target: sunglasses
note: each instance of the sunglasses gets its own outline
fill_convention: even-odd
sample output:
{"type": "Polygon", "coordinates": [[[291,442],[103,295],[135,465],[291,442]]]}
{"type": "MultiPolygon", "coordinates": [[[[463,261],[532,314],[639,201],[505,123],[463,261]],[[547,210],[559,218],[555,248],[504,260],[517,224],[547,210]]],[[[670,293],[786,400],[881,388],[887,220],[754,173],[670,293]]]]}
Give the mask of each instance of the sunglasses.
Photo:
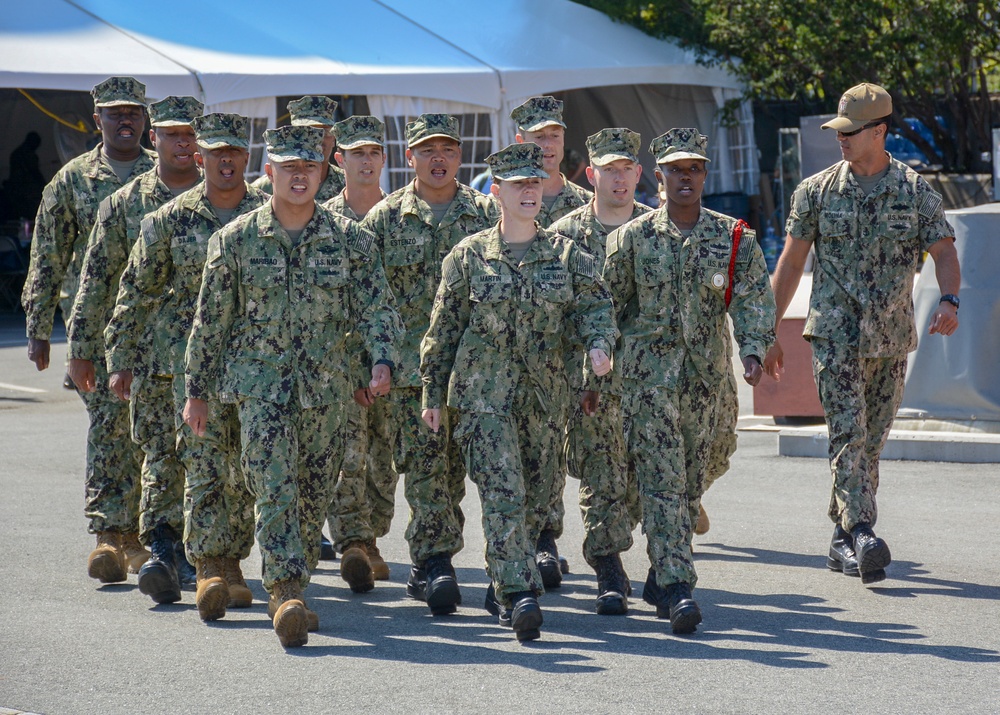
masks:
{"type": "Polygon", "coordinates": [[[845,137],[849,137],[854,136],[870,128],[877,126],[883,122],[880,121],[874,121],[867,124],[856,130],[849,132],[839,132],[839,134],[845,137]]]}

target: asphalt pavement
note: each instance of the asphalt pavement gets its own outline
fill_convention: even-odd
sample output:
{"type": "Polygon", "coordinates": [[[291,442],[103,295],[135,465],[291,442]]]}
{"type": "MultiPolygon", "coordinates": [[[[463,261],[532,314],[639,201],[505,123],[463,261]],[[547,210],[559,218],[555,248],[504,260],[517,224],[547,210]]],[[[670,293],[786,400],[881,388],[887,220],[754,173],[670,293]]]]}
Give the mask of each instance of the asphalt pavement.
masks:
{"type": "MultiPolygon", "coordinates": [[[[710,533],[696,539],[697,590],[705,621],[692,636],[674,636],[640,596],[648,565],[640,529],[624,561],[634,589],[628,616],[598,616],[594,613],[595,579],[581,557],[582,529],[571,480],[566,493],[566,532],[558,542],[572,569],[560,589],[541,597],[545,620],[541,640],[522,645],[481,608],[486,588],[478,498],[471,484],[465,501],[466,547],[455,559],[464,601],[457,614],[438,618],[404,594],[409,562],[403,534],[407,509],[400,487],[392,532],[380,543],[392,576],[367,595],[354,595],[340,578],[336,562],[322,562],[306,594],[322,625],[303,649],[282,650],[268,620],[257,550],[243,566],[256,599],[249,610],[231,610],[221,622],[201,623],[189,590],[178,605],[157,606],[129,583],[102,586],[86,576],[86,558],[94,544],[82,513],[86,414],[79,397],[61,387],[65,344],[54,343],[52,368],[39,374],[26,359],[22,321],[0,315],[0,674],[0,713],[88,714],[145,713],[660,713],[1000,713],[1000,468],[995,464],[883,462],[878,533],[889,542],[894,557],[886,581],[869,588],[824,566],[832,527],[826,515],[830,478],[826,460],[778,457],[776,432],[742,430],[731,470],[703,499],[712,523],[710,533]]],[[[743,389],[741,425],[767,428],[770,419],[752,417],[749,390],[743,389]]]]}

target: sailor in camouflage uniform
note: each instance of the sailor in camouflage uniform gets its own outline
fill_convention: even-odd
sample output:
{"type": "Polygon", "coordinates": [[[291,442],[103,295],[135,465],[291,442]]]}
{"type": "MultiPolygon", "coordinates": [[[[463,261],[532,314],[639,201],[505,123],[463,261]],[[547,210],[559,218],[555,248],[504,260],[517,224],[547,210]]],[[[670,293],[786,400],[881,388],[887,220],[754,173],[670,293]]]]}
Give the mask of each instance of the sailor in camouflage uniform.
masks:
{"type": "MultiPolygon", "coordinates": [[[[788,238],[773,279],[779,321],[795,293],[810,248],[814,247],[816,259],[809,312],[804,331],[813,351],[813,370],[829,433],[829,455],[833,484],[828,516],[836,523],[828,558],[829,568],[860,578],[864,584],[882,582],[891,557],[888,545],[874,533],[880,456],[902,397],[907,354],[918,346],[912,299],[913,280],[923,251],[931,255],[942,296],[927,333],[951,336],[958,326],[960,271],[952,230],[941,209],[942,199],[917,173],[884,151],[893,108],[890,95],[879,85],[863,83],[848,90],[839,101],[838,116],[822,126],[835,130],[844,160],[803,181],[793,194],[786,229],[788,238]]],[[[765,360],[765,370],[778,380],[784,356],[777,343],[765,360]]]]}
{"type": "Polygon", "coordinates": [[[537,225],[535,219],[541,203],[543,150],[532,142],[510,145],[487,159],[493,179],[491,193],[499,199],[502,217],[498,225],[464,239],[445,259],[429,328],[421,346],[421,373],[423,380],[423,419],[436,432],[440,427],[445,406],[460,412],[453,438],[460,445],[468,474],[480,491],[490,586],[486,606],[523,641],[538,638],[543,617],[536,598],[544,589],[534,556],[534,542],[546,516],[555,473],[561,468],[560,454],[569,396],[562,337],[568,326],[574,341],[588,351],[596,375],[606,374],[617,333],[609,294],[597,276],[594,258],[577,244],[537,225]]]}
{"type": "MultiPolygon", "coordinates": [[[[324,160],[321,184],[316,199],[320,203],[331,200],[343,191],[345,184],[344,171],[330,161],[336,147],[336,138],[332,130],[335,120],[335,113],[339,103],[325,96],[305,96],[287,103],[291,126],[311,126],[323,129],[325,133],[323,146],[324,160]]],[[[265,173],[253,182],[252,186],[271,194],[273,189],[270,177],[265,173]]]]}
{"type": "MultiPolygon", "coordinates": [[[[101,202],[136,176],[153,169],[155,156],[139,147],[145,123],[145,85],[130,77],[112,77],[94,87],[95,119],[103,140],[92,150],[68,162],[44,189],[35,224],[29,271],[22,294],[22,303],[27,317],[28,357],[40,371],[48,368],[52,327],[57,302],[62,307],[64,316],[69,316],[86,245],[101,202]],[[60,287],[68,294],[68,300],[60,302],[60,287]]],[[[102,363],[98,360],[93,392],[80,393],[89,415],[85,485],[85,514],[89,521],[89,532],[97,534],[97,545],[88,558],[88,575],[106,584],[126,580],[128,569],[137,570],[148,555],[137,538],[141,451],[129,438],[128,412],[109,389],[102,363]]]]}
{"type": "MultiPolygon", "coordinates": [[[[389,569],[375,541],[388,533],[393,515],[398,476],[392,465],[391,429],[388,424],[388,400],[372,398],[364,379],[363,346],[357,335],[352,334],[350,352],[352,373],[357,374],[354,399],[346,404],[347,442],[343,466],[337,483],[333,503],[342,513],[330,513],[330,531],[349,564],[341,564],[342,573],[352,574],[351,558],[360,560],[360,554],[346,552],[352,547],[362,546],[368,559],[371,580],[389,579],[389,569]]],[[[384,146],[384,124],[374,116],[351,116],[333,126],[338,147],[335,158],[345,171],[346,187],[338,196],[323,205],[333,212],[354,220],[363,219],[371,208],[385,197],[379,183],[385,161],[384,146]]],[[[366,574],[362,584],[366,590],[374,585],[366,574]]],[[[360,563],[356,570],[363,571],[360,563]]]]}
{"type": "Polygon", "coordinates": [[[186,421],[196,434],[203,434],[210,416],[206,398],[218,393],[223,402],[236,404],[240,420],[243,470],[255,498],[256,536],[262,559],[263,585],[270,595],[269,607],[275,631],[285,648],[307,644],[307,631],[318,629],[318,618],[305,605],[302,593],[319,558],[321,525],[326,518],[344,450],[343,406],[354,387],[345,370],[348,332],[358,331],[372,362],[369,388],[376,398],[388,393],[401,324],[370,233],[351,220],[333,214],[314,202],[323,166],[323,131],[314,127],[291,126],[265,132],[269,161],[266,169],[276,191],[268,204],[238,218],[211,237],[196,314],[186,354],[186,421]]]}
{"type": "Polygon", "coordinates": [[[707,138],[694,129],[673,129],[653,140],[650,148],[666,181],[667,204],[609,234],[604,278],[618,307],[637,301],[637,313],[621,316],[622,346],[617,364],[623,375],[623,408],[627,451],[635,467],[651,566],[643,595],[661,618],[670,618],[673,633],[693,633],[702,615],[690,592],[697,580],[691,552],[692,527],[696,520],[720,410],[720,388],[729,373],[727,312],[732,319],[748,384],[757,384],[762,374],[760,358],[773,343],[774,305],[763,255],[751,231],[738,231],[736,219],[700,207],[706,174],[707,138]]]}
{"type": "Polygon", "coordinates": [[[183,381],[184,353],[193,318],[210,236],[235,218],[267,202],[268,195],[245,184],[244,173],[248,159],[249,121],[240,115],[215,113],[192,119],[198,149],[197,162],[204,169],[205,181],[174,199],[145,218],[122,276],[115,310],[105,332],[107,367],[127,392],[136,372],[168,389],[158,396],[157,412],[170,416],[170,435],[183,470],[178,482],[163,484],[164,492],[183,492],[183,530],[172,521],[155,531],[153,550],[161,564],[149,576],[149,596],[164,603],[181,598],[170,555],[182,536],[187,558],[196,565],[196,603],[201,618],[207,621],[223,617],[226,607],[248,607],[253,600],[238,564],[253,548],[252,502],[239,467],[239,426],[233,406],[221,404],[215,394],[207,396],[211,417],[205,435],[195,436],[182,420],[185,398],[183,381]]]}
{"type": "MultiPolygon", "coordinates": [[[[596,609],[599,614],[619,614],[627,612],[627,596],[630,586],[619,555],[632,546],[632,530],[639,520],[638,497],[634,473],[628,467],[622,430],[620,373],[614,372],[585,391],[583,383],[583,347],[575,344],[566,350],[565,359],[572,395],[566,445],[568,474],[580,480],[579,497],[585,532],[583,551],[586,561],[598,574],[598,593],[596,609]]],[[[571,239],[594,256],[599,266],[604,264],[608,232],[648,212],[649,208],[634,200],[635,189],[643,171],[638,156],[641,135],[626,128],[606,128],[588,137],[587,146],[590,164],[585,171],[596,192],[590,202],[560,219],[550,227],[552,231],[571,239]]]]}
{"type": "Polygon", "coordinates": [[[559,170],[565,154],[565,124],[563,120],[563,102],[550,96],[533,97],[511,111],[510,116],[517,128],[516,141],[537,143],[543,150],[544,171],[549,175],[544,181],[542,205],[536,220],[542,228],[546,228],[562,217],[590,201],[594,197],[591,192],[569,181],[559,170]]]}
{"type": "MultiPolygon", "coordinates": [[[[149,135],[158,157],[157,167],[143,174],[102,201],[97,220],[89,238],[68,331],[70,374],[82,392],[93,392],[96,386],[95,363],[105,368],[104,332],[115,304],[119,281],[144,216],[202,180],[195,158],[195,136],[190,122],[202,113],[204,104],[192,97],[169,97],[148,106],[151,127],[149,135]]],[[[117,374],[110,382],[111,389],[121,400],[128,401],[132,440],[143,449],[139,527],[140,542],[151,547],[157,527],[173,529],[179,538],[183,528],[183,472],[175,453],[175,433],[170,380],[139,372],[129,391],[117,374]]],[[[179,585],[173,564],[175,557],[173,550],[166,555],[170,568],[161,563],[162,551],[153,550],[152,558],[139,569],[138,588],[149,595],[164,594],[164,584],[168,587],[167,600],[180,600],[179,585]]],[[[184,560],[186,576],[193,581],[194,571],[184,560]]],[[[139,344],[149,345],[152,339],[148,331],[139,344]]],[[[184,552],[178,537],[178,564],[184,552]]]]}
{"type": "MultiPolygon", "coordinates": [[[[533,97],[511,111],[510,116],[517,128],[516,139],[518,143],[533,142],[543,149],[543,168],[548,176],[543,182],[542,205],[535,221],[545,229],[559,219],[589,202],[593,197],[592,193],[568,180],[559,170],[565,154],[565,125],[562,114],[563,102],[550,96],[533,97]]],[[[536,546],[538,564],[547,588],[559,588],[562,572],[569,572],[568,562],[559,556],[556,540],[562,535],[565,512],[563,501],[566,467],[565,462],[560,472],[562,483],[552,494],[552,500],[548,507],[550,512],[536,546]]]]}
{"type": "Polygon", "coordinates": [[[394,468],[405,475],[404,490],[411,514],[406,533],[412,564],[406,593],[427,603],[433,614],[453,613],[462,599],[450,558],[463,547],[464,516],[459,505],[465,493],[465,470],[462,458],[451,439],[452,418],[445,412],[439,432],[431,432],[421,420],[421,381],[419,371],[419,344],[427,329],[434,297],[440,279],[442,261],[459,241],[494,224],[499,216],[493,199],[457,182],[462,150],[457,118],[442,114],[424,114],[406,125],[407,159],[417,175],[412,183],[393,193],[369,211],[361,225],[374,233],[389,284],[397,301],[407,331],[400,345],[396,382],[390,401],[390,423],[394,431],[394,468]]]}

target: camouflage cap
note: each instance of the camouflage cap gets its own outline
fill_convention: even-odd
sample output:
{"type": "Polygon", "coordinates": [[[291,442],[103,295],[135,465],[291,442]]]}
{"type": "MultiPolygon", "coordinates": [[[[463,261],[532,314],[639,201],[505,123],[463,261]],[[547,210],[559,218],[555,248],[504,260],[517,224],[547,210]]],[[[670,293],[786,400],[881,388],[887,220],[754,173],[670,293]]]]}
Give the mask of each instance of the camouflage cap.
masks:
{"type": "Polygon", "coordinates": [[[146,106],[145,85],[132,77],[116,77],[109,78],[94,86],[91,92],[96,108],[130,105],[146,106]]]}
{"type": "Polygon", "coordinates": [[[848,90],[842,96],[838,105],[838,116],[822,125],[822,129],[833,129],[837,131],[846,133],[858,131],[866,127],[869,122],[890,116],[893,112],[892,99],[886,90],[880,86],[868,83],[862,83],[848,90]]]}
{"type": "Polygon", "coordinates": [[[217,113],[212,113],[196,117],[190,122],[196,133],[196,142],[200,148],[214,149],[228,146],[245,149],[249,148],[249,120],[245,117],[237,114],[217,113]]]}
{"type": "Polygon", "coordinates": [[[411,148],[429,139],[437,137],[446,137],[461,143],[458,120],[454,117],[447,114],[420,114],[417,119],[406,124],[406,135],[407,147],[411,148]]]}
{"type": "Polygon", "coordinates": [[[537,177],[544,179],[550,176],[542,169],[543,151],[539,145],[529,142],[512,144],[487,157],[486,161],[494,180],[502,180],[513,181],[537,177]]]}
{"type": "Polygon", "coordinates": [[[324,162],[323,142],[326,132],[319,127],[300,125],[291,125],[273,129],[269,129],[264,132],[264,137],[269,161],[276,163],[299,160],[314,162],[324,162]]]}
{"type": "Polygon", "coordinates": [[[673,128],[652,140],[649,150],[658,164],[669,163],[686,159],[696,159],[709,162],[707,149],[708,137],[702,134],[695,128],[673,128]]]}
{"type": "Polygon", "coordinates": [[[304,96],[299,99],[291,101],[286,105],[290,114],[292,126],[320,126],[329,127],[335,123],[335,113],[338,103],[326,96],[304,96]]]}
{"type": "Polygon", "coordinates": [[[638,156],[641,139],[640,134],[626,128],[605,128],[587,138],[586,144],[591,164],[598,166],[602,166],[617,160],[623,159],[638,163],[638,156]]]}
{"type": "Polygon", "coordinates": [[[550,96],[533,97],[511,111],[510,116],[520,132],[527,132],[539,130],[546,126],[555,125],[566,127],[562,117],[563,102],[550,96]]]}
{"type": "Polygon", "coordinates": [[[190,126],[193,120],[203,114],[204,104],[195,98],[188,96],[169,96],[148,106],[151,127],[182,126],[190,126]]]}
{"type": "Polygon", "coordinates": [[[384,123],[377,118],[369,115],[355,115],[333,125],[333,130],[340,150],[351,149],[366,145],[376,145],[384,148],[384,123]]]}

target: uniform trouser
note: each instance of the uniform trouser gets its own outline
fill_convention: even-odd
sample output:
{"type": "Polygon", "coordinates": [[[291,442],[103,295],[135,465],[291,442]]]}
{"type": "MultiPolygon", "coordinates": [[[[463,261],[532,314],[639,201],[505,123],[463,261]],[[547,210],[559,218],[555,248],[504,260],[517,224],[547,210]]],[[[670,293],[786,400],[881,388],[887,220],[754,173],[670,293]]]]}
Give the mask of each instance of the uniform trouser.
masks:
{"type": "Polygon", "coordinates": [[[552,488],[551,473],[561,469],[562,435],[559,426],[566,423],[562,415],[551,417],[541,411],[532,389],[522,390],[519,385],[512,416],[475,412],[460,412],[455,438],[461,450],[469,476],[478,488],[481,500],[487,569],[499,599],[509,604],[511,595],[529,590],[541,595],[544,591],[534,556],[537,538],[545,521],[552,488]]]}
{"type": "Polygon", "coordinates": [[[579,499],[585,534],[583,552],[586,561],[595,568],[599,557],[621,553],[631,548],[633,523],[629,511],[628,494],[630,474],[634,482],[634,473],[629,470],[623,435],[621,400],[618,395],[601,394],[597,412],[593,417],[585,415],[577,399],[571,406],[566,439],[566,460],[570,476],[580,480],[579,499]]]}
{"type": "Polygon", "coordinates": [[[710,452],[709,460],[704,476],[704,485],[703,492],[707,491],[715,481],[728,471],[730,464],[730,457],[735,453],[737,445],[737,437],[736,433],[739,411],[739,405],[737,393],[737,387],[732,369],[727,373],[727,379],[722,383],[718,416],[716,424],[715,437],[710,452]]]}
{"type": "Polygon", "coordinates": [[[184,529],[183,497],[184,489],[184,472],[176,453],[176,437],[173,378],[169,376],[136,376],[132,384],[129,412],[132,440],[140,446],[144,454],[141,475],[141,494],[139,506],[139,535],[142,543],[149,545],[152,531],[160,526],[169,526],[180,539],[184,529]]]}
{"type": "Polygon", "coordinates": [[[831,519],[848,531],[860,523],[875,524],[877,519],[876,495],[879,481],[879,460],[894,418],[902,399],[907,359],[905,355],[885,358],[860,358],[855,347],[825,339],[812,338],[813,370],[829,433],[829,458],[833,482],[829,513],[831,519]]]}
{"type": "Polygon", "coordinates": [[[342,403],[335,403],[305,409],[294,403],[281,405],[251,397],[240,396],[237,402],[241,431],[243,469],[255,499],[256,537],[262,557],[263,586],[270,593],[276,581],[297,581],[303,589],[309,583],[311,570],[318,565],[322,524],[326,518],[343,457],[345,434],[342,403]]]}
{"type": "Polygon", "coordinates": [[[410,518],[405,533],[413,565],[422,566],[431,555],[453,555],[463,548],[464,515],[459,504],[465,494],[465,466],[451,435],[456,413],[446,408],[441,410],[441,426],[436,434],[421,419],[421,388],[405,387],[392,389],[390,422],[394,429],[394,457],[396,469],[404,475],[404,493],[410,508],[410,518]]]}
{"type": "Polygon", "coordinates": [[[647,552],[659,586],[663,587],[684,581],[694,587],[697,579],[691,552],[692,528],[697,519],[704,486],[704,475],[712,447],[718,415],[719,385],[707,386],[686,360],[676,389],[656,388],[630,393],[624,401],[625,436],[629,455],[635,466],[642,511],[643,527],[647,537],[647,552]]]}
{"type": "Polygon", "coordinates": [[[240,464],[240,427],[235,405],[221,403],[217,398],[207,399],[208,415],[205,436],[199,437],[182,421],[185,401],[184,375],[176,375],[173,381],[177,455],[184,469],[184,539],[187,558],[193,563],[199,559],[220,557],[242,559],[249,555],[253,545],[253,499],[247,487],[240,464]]]}
{"type": "Polygon", "coordinates": [[[352,400],[345,404],[346,443],[344,460],[336,485],[328,521],[332,541],[341,550],[349,543],[383,537],[388,533],[394,512],[394,500],[398,476],[392,464],[387,400],[377,399],[371,407],[363,408],[352,400]]]}
{"type": "Polygon", "coordinates": [[[85,481],[85,515],[89,520],[89,532],[94,533],[107,531],[127,533],[137,532],[143,451],[130,438],[128,404],[118,399],[108,386],[108,374],[104,360],[95,360],[94,364],[96,390],[90,393],[79,393],[87,409],[89,420],[85,481]]]}

